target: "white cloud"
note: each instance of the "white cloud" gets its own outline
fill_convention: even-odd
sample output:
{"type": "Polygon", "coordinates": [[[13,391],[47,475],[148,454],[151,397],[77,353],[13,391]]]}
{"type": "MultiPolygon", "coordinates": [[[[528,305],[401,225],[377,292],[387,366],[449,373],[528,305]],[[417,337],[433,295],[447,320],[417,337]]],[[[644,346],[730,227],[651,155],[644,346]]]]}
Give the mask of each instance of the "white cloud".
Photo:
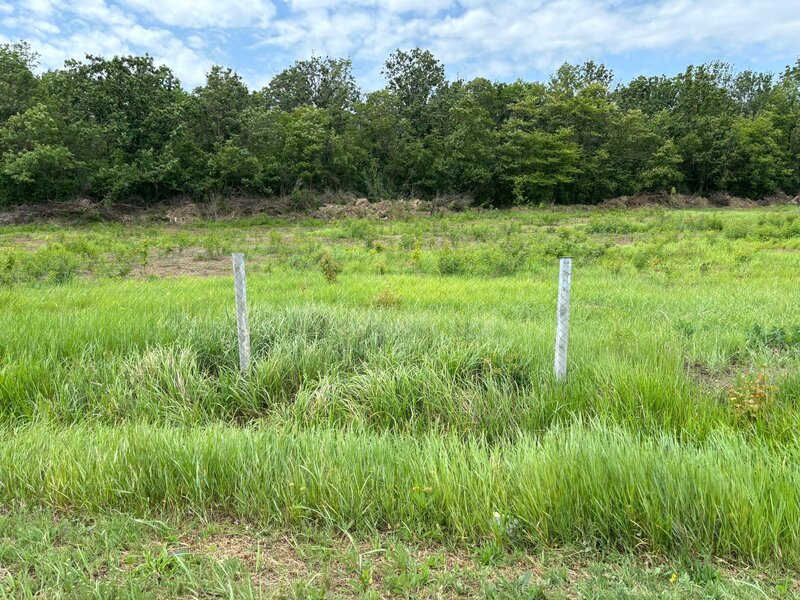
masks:
{"type": "Polygon", "coordinates": [[[145,24],[136,19],[135,15],[105,0],[82,0],[46,6],[46,2],[37,0],[38,4],[29,11],[30,5],[18,6],[14,17],[6,17],[4,26],[11,30],[14,38],[26,39],[40,55],[40,63],[43,68],[60,68],[66,58],[81,58],[86,54],[109,56],[147,53],[153,56],[155,62],[169,65],[188,88],[203,83],[207,71],[214,62],[201,51],[194,40],[194,46],[169,29],[145,24]]]}
{"type": "Polygon", "coordinates": [[[292,59],[315,53],[351,56],[362,73],[362,83],[367,89],[381,85],[380,66],[391,50],[418,45],[429,48],[454,72],[466,77],[478,75],[501,78],[516,78],[534,71],[549,71],[565,60],[575,61],[590,57],[613,63],[613,57],[639,50],[723,55],[758,43],[787,54],[796,53],[796,33],[800,28],[800,3],[787,3],[782,0],[763,0],[759,4],[744,0],[656,0],[649,2],[618,0],[389,0],[289,0],[287,13],[273,20],[258,44],[278,50],[292,59]]]}
{"type": "Polygon", "coordinates": [[[191,48],[198,49],[202,48],[206,46],[206,42],[204,38],[200,35],[192,34],[186,38],[187,43],[191,48]]]}
{"type": "Polygon", "coordinates": [[[649,3],[599,2],[587,0],[551,0],[532,3],[525,0],[503,0],[496,2],[461,0],[468,6],[459,14],[441,19],[430,27],[424,41],[446,63],[475,66],[480,73],[503,77],[528,72],[532,66],[538,70],[550,68],[565,60],[579,60],[590,57],[608,60],[609,56],[645,50],[722,55],[761,43],[788,53],[797,51],[796,40],[800,25],[800,3],[788,3],[781,0],[765,0],[755,3],[744,0],[707,0],[696,2],[681,0],[663,0],[649,3]]]}
{"type": "Polygon", "coordinates": [[[153,18],[167,25],[190,28],[219,27],[265,27],[275,13],[275,7],[267,0],[123,0],[126,5],[147,12],[153,18]]]}
{"type": "Polygon", "coordinates": [[[54,3],[50,0],[27,0],[24,7],[30,12],[39,16],[48,16],[52,14],[54,10],[54,3]]]}
{"type": "Polygon", "coordinates": [[[147,52],[172,67],[188,88],[203,82],[205,71],[215,62],[237,68],[255,88],[271,73],[313,53],[352,57],[365,90],[383,85],[379,70],[387,55],[395,49],[419,46],[431,49],[448,67],[449,74],[509,79],[554,69],[563,60],[576,61],[591,57],[614,65],[616,56],[633,62],[638,53],[693,57],[734,56],[753,62],[756,48],[772,61],[795,62],[800,24],[800,2],[781,0],[465,0],[61,0],[0,0],[0,38],[28,40],[41,54],[44,67],[58,67],[66,57],[80,57],[86,52],[109,55],[147,52]]]}
{"type": "Polygon", "coordinates": [[[102,25],[128,25],[134,23],[133,19],[121,11],[119,8],[110,6],[103,0],[83,0],[72,5],[71,9],[73,13],[81,18],[86,20],[94,26],[102,25]]]}

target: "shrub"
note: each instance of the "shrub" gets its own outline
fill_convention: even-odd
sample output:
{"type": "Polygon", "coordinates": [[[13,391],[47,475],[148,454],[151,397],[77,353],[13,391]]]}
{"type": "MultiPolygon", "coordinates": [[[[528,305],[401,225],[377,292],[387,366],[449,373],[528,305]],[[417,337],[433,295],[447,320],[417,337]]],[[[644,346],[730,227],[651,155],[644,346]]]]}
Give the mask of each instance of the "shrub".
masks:
{"type": "Polygon", "coordinates": [[[468,269],[468,262],[465,256],[457,253],[450,248],[446,248],[439,253],[438,262],[438,270],[441,275],[461,275],[467,273],[468,269]]]}
{"type": "Polygon", "coordinates": [[[795,325],[787,329],[780,327],[764,327],[759,324],[755,324],[748,334],[748,344],[752,346],[758,346],[773,349],[787,349],[796,347],[800,347],[800,325],[795,325]]]}
{"type": "Polygon", "coordinates": [[[411,258],[411,262],[415,265],[419,265],[421,261],[421,256],[422,248],[421,241],[418,237],[413,245],[413,249],[411,258]]]}
{"type": "Polygon", "coordinates": [[[757,373],[740,376],[737,382],[728,388],[728,397],[730,405],[737,417],[749,420],[754,420],[764,416],[769,410],[773,401],[772,393],[776,388],[769,384],[766,375],[762,370],[757,373]]]}
{"type": "Polygon", "coordinates": [[[727,239],[745,239],[751,232],[751,226],[749,223],[742,221],[729,222],[724,226],[723,233],[727,239]]]}
{"type": "Polygon", "coordinates": [[[381,308],[385,308],[397,306],[400,302],[400,297],[394,292],[390,290],[383,290],[377,294],[372,301],[373,306],[381,308]]]}
{"type": "Polygon", "coordinates": [[[7,284],[41,281],[52,283],[63,283],[73,278],[84,265],[84,261],[77,255],[71,252],[60,244],[53,244],[28,253],[10,252],[0,256],[0,283],[7,284]]]}
{"type": "Polygon", "coordinates": [[[521,255],[516,254],[505,249],[492,248],[482,251],[477,257],[477,265],[481,273],[490,276],[506,276],[518,273],[524,265],[525,257],[521,255]]]}
{"type": "Polygon", "coordinates": [[[335,283],[342,270],[341,266],[334,258],[328,249],[326,248],[321,253],[318,261],[321,271],[329,283],[335,283]]]}

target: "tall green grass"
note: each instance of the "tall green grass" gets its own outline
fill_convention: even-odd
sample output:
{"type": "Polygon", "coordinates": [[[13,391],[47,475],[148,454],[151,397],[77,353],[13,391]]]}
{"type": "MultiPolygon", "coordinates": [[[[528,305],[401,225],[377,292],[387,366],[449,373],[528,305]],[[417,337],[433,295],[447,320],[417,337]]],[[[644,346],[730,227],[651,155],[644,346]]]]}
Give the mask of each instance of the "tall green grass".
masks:
{"type": "Polygon", "coordinates": [[[800,303],[788,294],[749,284],[747,307],[734,284],[709,283],[699,289],[670,289],[638,282],[624,290],[621,279],[591,271],[576,273],[568,385],[555,385],[551,378],[554,300],[548,281],[517,277],[498,283],[459,279],[396,280],[394,288],[404,290],[398,306],[382,310],[371,303],[378,277],[345,279],[334,287],[321,281],[300,292],[300,280],[273,274],[251,278],[253,369],[247,378],[240,377],[229,279],[180,279],[155,282],[110,281],[41,288],[17,287],[5,292],[7,310],[0,317],[0,420],[72,423],[87,420],[110,424],[137,422],[205,425],[218,420],[239,424],[257,420],[394,432],[450,431],[496,439],[515,437],[520,431],[540,432],[578,417],[605,417],[632,431],[656,434],[666,430],[683,439],[701,440],[718,428],[757,432],[781,443],[793,442],[800,414],[793,403],[800,388],[797,372],[798,354],[792,347],[779,351],[750,342],[753,323],[788,324],[800,303]],[[725,385],[735,381],[734,374],[769,366],[775,401],[762,420],[740,422],[728,407],[725,385]],[[693,371],[696,363],[713,375],[708,382],[693,371]]]}
{"type": "Polygon", "coordinates": [[[0,504],[31,503],[95,513],[105,511],[218,513],[284,525],[308,520],[366,532],[389,527],[418,535],[519,544],[574,543],[675,552],[702,552],[748,561],[775,561],[799,568],[798,517],[800,350],[795,338],[800,322],[795,208],[769,211],[593,212],[575,210],[469,214],[409,221],[282,225],[280,230],[228,224],[176,232],[106,228],[0,232],[0,248],[21,236],[32,245],[8,250],[15,259],[0,287],[0,467],[0,504]],[[147,247],[171,256],[205,247],[197,262],[220,260],[228,246],[241,243],[247,251],[253,365],[246,377],[239,373],[231,277],[105,277],[94,268],[111,260],[109,253],[147,247]],[[558,385],[551,379],[558,255],[575,254],[568,381],[558,385]],[[334,285],[325,280],[316,258],[322,247],[344,268],[334,285]],[[73,279],[40,275],[64,257],[78,272],[73,279]]]}
{"type": "Polygon", "coordinates": [[[111,428],[81,425],[64,429],[37,424],[4,430],[4,438],[14,441],[0,446],[0,497],[4,503],[20,502],[91,513],[116,510],[156,516],[163,511],[241,517],[279,525],[316,522],[362,532],[393,528],[414,534],[469,541],[492,540],[505,544],[580,543],[598,547],[643,548],[659,552],[709,553],[749,561],[773,561],[800,567],[800,456],[795,448],[779,454],[736,435],[716,434],[701,445],[684,445],[667,435],[644,439],[614,427],[574,425],[540,437],[522,436],[512,444],[489,445],[477,438],[468,441],[449,435],[407,436],[345,433],[322,429],[289,430],[278,428],[241,429],[218,426],[188,429],[138,425],[111,428]]]}

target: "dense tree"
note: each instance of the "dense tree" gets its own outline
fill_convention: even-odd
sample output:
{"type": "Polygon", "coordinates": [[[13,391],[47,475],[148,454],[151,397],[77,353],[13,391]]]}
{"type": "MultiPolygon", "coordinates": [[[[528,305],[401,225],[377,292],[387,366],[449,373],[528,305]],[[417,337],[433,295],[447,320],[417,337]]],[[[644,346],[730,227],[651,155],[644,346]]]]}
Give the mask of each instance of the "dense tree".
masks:
{"type": "Polygon", "coordinates": [[[285,194],[303,188],[325,189],[329,182],[327,169],[330,153],[332,131],[330,117],[326,111],[310,107],[302,107],[289,112],[256,110],[249,114],[241,144],[257,160],[260,168],[259,181],[264,188],[272,193],[285,194]]]}
{"type": "Polygon", "coordinates": [[[637,181],[638,187],[642,190],[647,191],[670,190],[681,186],[683,182],[683,175],[680,169],[682,158],[672,139],[666,139],[647,159],[637,181]]]}
{"type": "Polygon", "coordinates": [[[69,119],[91,125],[99,125],[110,144],[129,154],[168,140],[173,126],[171,108],[184,93],[180,88],[179,81],[167,66],[156,66],[150,56],[131,56],[108,59],[88,55],[85,62],[67,60],[64,70],[53,73],[47,80],[49,94],[58,108],[69,119]]]}
{"type": "Polygon", "coordinates": [[[571,96],[578,94],[591,86],[607,90],[613,80],[613,72],[604,65],[593,61],[587,61],[580,65],[562,64],[550,79],[549,88],[556,93],[571,96]]]}
{"type": "Polygon", "coordinates": [[[370,93],[365,102],[359,106],[354,117],[354,136],[359,146],[365,149],[370,158],[364,172],[363,191],[371,198],[379,198],[412,193],[414,188],[413,175],[425,162],[424,150],[421,139],[415,135],[411,122],[403,114],[398,98],[393,94],[385,90],[370,93]]]}
{"type": "Polygon", "coordinates": [[[430,52],[419,48],[391,53],[383,68],[387,86],[363,96],[357,86],[349,59],[311,56],[278,73],[263,90],[252,94],[237,72],[218,66],[211,67],[204,84],[187,94],[171,70],[147,56],[97,57],[66,61],[64,68],[37,74],[37,56],[26,43],[0,45],[0,204],[60,200],[85,195],[99,200],[150,203],[179,194],[202,198],[244,190],[254,194],[292,194],[305,199],[312,191],[341,190],[365,195],[370,199],[447,194],[467,194],[482,203],[595,203],[617,195],[666,190],[705,194],[721,191],[757,198],[781,192],[800,194],[800,59],[778,76],[747,70],[737,73],[723,61],[691,66],[675,76],[637,77],[612,89],[613,73],[601,63],[563,64],[546,82],[494,82],[484,78],[448,81],[443,64],[430,52]]]}
{"type": "Polygon", "coordinates": [[[242,123],[242,114],[249,104],[249,90],[238,74],[231,70],[215,65],[207,75],[205,86],[196,88],[194,94],[196,101],[196,119],[192,123],[197,142],[202,147],[210,150],[217,144],[224,144],[234,135],[240,132],[242,123]]]}
{"type": "Polygon", "coordinates": [[[451,190],[461,193],[472,193],[479,199],[491,199],[491,184],[495,168],[496,153],[492,117],[473,95],[468,93],[462,96],[448,113],[446,132],[441,138],[441,148],[434,158],[435,185],[437,190],[451,190]]]}
{"type": "Polygon", "coordinates": [[[276,75],[262,92],[269,106],[284,111],[290,111],[302,107],[309,107],[334,111],[351,111],[361,95],[352,73],[352,62],[348,59],[322,58],[314,55],[310,59],[297,61],[290,67],[276,75]]]}
{"type": "Polygon", "coordinates": [[[26,42],[11,44],[0,44],[0,123],[29,106],[33,100],[39,82],[32,72],[37,62],[37,56],[26,42]]]}
{"type": "Polygon", "coordinates": [[[731,95],[741,114],[745,116],[755,116],[768,106],[769,98],[773,83],[773,76],[769,73],[760,73],[747,70],[735,75],[732,85],[731,95]]]}
{"type": "Polygon", "coordinates": [[[500,159],[499,178],[509,187],[515,203],[541,203],[566,200],[570,189],[580,172],[578,166],[581,159],[581,149],[574,140],[575,136],[571,129],[560,127],[552,133],[541,127],[542,90],[534,90],[512,108],[512,115],[503,125],[498,134],[500,159]]]}
{"type": "Polygon", "coordinates": [[[387,89],[397,97],[403,113],[410,121],[418,134],[425,134],[430,124],[426,116],[426,109],[429,103],[446,82],[444,65],[429,51],[418,48],[414,48],[407,52],[398,49],[387,58],[382,73],[388,82],[387,89]]]}
{"type": "Polygon", "coordinates": [[[76,166],[74,158],[69,150],[61,144],[58,123],[50,114],[46,106],[42,104],[37,104],[23,112],[11,116],[0,129],[0,148],[2,155],[0,162],[0,191],[7,201],[44,200],[57,199],[75,192],[75,180],[74,173],[76,166]]]}
{"type": "Polygon", "coordinates": [[[788,172],[785,153],[780,144],[779,135],[769,115],[760,115],[751,119],[738,117],[729,132],[726,164],[721,179],[721,186],[737,195],[758,198],[778,191],[788,172]]]}
{"type": "Polygon", "coordinates": [[[662,111],[670,111],[674,109],[676,103],[678,88],[675,79],[660,76],[650,77],[639,76],[627,84],[619,86],[613,93],[612,98],[622,110],[638,109],[649,115],[654,115],[662,111]]]}

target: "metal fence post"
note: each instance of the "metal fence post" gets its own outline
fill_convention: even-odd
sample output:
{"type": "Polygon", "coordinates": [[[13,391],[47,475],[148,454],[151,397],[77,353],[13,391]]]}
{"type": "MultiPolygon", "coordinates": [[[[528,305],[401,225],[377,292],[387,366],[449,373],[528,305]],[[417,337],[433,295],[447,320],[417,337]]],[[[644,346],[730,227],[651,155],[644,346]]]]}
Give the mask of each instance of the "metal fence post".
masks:
{"type": "Polygon", "coordinates": [[[251,355],[246,292],[244,257],[242,253],[232,253],[233,266],[237,323],[240,370],[244,375],[249,369],[251,355]]]}
{"type": "Polygon", "coordinates": [[[555,380],[562,381],[566,379],[567,369],[567,359],[569,324],[570,300],[571,272],[571,257],[562,257],[560,261],[558,302],[557,313],[557,327],[555,347],[554,372],[555,380]]]}

